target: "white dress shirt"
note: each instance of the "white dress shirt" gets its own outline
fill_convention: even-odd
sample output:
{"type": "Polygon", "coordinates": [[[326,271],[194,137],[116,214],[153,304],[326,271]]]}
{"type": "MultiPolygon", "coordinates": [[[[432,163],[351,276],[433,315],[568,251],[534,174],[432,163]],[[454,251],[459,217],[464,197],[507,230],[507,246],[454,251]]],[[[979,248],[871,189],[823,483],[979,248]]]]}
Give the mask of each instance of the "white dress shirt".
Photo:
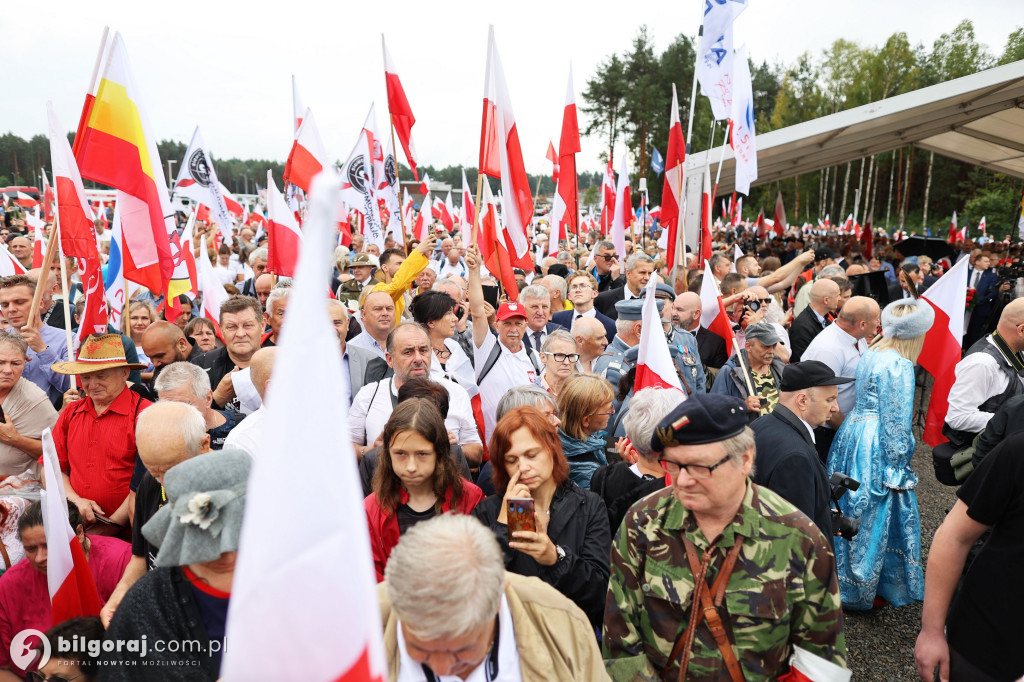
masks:
{"type": "Polygon", "coordinates": [[[486,439],[490,438],[496,423],[495,415],[498,403],[508,389],[517,386],[535,383],[539,373],[527,353],[527,349],[524,344],[517,353],[513,353],[492,334],[488,333],[482,345],[478,347],[474,345],[474,357],[477,377],[482,370],[495,344],[500,346],[500,355],[494,366],[482,381],[478,381],[481,398],[481,405],[485,425],[486,439]]]}
{"type": "MultiPolygon", "coordinates": [[[[855,377],[857,367],[862,355],[867,349],[867,342],[863,339],[856,339],[840,327],[838,323],[833,323],[820,332],[811,342],[801,357],[801,361],[814,360],[822,362],[831,368],[836,376],[855,377]]],[[[838,404],[840,412],[845,415],[851,413],[856,401],[856,382],[849,382],[838,386],[838,404]]]]}
{"type": "MultiPolygon", "coordinates": [[[[993,414],[978,410],[979,406],[993,396],[1001,394],[1007,387],[1007,379],[1003,370],[992,356],[984,352],[974,352],[963,359],[956,365],[955,372],[956,380],[949,392],[948,399],[949,405],[945,421],[951,428],[977,434],[984,429],[993,414]]],[[[985,337],[988,343],[993,343],[991,337],[985,337]]]]}
{"type": "MultiPolygon", "coordinates": [[[[394,409],[392,397],[397,398],[398,391],[394,384],[394,376],[362,387],[353,400],[349,415],[349,427],[351,440],[355,443],[372,445],[382,432],[394,409]]],[[[437,377],[431,377],[431,380],[441,384],[447,389],[449,396],[449,408],[445,426],[455,436],[457,444],[482,444],[473,416],[469,397],[465,389],[450,381],[437,377]]]]}

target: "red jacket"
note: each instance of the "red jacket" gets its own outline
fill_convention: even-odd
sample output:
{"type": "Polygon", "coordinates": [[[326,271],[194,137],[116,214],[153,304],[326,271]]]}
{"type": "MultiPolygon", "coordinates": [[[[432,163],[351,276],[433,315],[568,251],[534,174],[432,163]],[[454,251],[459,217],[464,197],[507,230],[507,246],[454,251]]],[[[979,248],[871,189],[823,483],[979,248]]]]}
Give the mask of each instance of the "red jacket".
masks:
{"type": "MultiPolygon", "coordinates": [[[[400,539],[400,531],[396,512],[387,513],[378,502],[375,492],[364,499],[364,506],[367,516],[372,551],[377,579],[380,583],[384,578],[384,570],[391,551],[400,539]]],[[[456,513],[469,514],[484,497],[482,490],[471,482],[463,480],[463,493],[456,513]]],[[[451,503],[452,489],[446,491],[442,508],[442,512],[452,511],[451,503]]],[[[400,494],[400,504],[406,504],[410,498],[408,492],[403,488],[400,494]]]]}

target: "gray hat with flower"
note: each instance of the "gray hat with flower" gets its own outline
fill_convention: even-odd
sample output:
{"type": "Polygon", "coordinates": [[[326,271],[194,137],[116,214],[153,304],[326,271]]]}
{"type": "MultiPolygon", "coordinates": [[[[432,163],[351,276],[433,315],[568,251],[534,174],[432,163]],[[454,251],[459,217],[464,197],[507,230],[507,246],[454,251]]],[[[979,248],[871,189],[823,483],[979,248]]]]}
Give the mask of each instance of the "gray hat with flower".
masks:
{"type": "Polygon", "coordinates": [[[168,470],[164,478],[164,487],[168,502],[142,527],[142,533],[147,540],[160,548],[155,561],[155,566],[179,566],[204,563],[218,559],[222,553],[237,551],[243,514],[247,481],[252,462],[250,455],[240,450],[227,450],[203,454],[180,463],[168,470]]]}

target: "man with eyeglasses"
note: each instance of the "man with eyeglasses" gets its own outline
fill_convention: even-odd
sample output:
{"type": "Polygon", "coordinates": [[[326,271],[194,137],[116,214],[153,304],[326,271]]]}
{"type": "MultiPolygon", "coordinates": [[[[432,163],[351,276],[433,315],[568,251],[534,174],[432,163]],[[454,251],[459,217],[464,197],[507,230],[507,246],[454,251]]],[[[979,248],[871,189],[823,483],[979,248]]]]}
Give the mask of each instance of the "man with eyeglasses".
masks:
{"type": "Polygon", "coordinates": [[[248,367],[254,353],[259,350],[263,328],[263,310],[258,300],[236,293],[221,305],[219,316],[219,324],[225,345],[202,354],[191,361],[206,371],[214,388],[213,408],[241,412],[241,405],[235,391],[234,374],[248,367]]]}
{"type": "Polygon", "coordinates": [[[570,274],[567,279],[568,291],[568,297],[575,309],[555,313],[552,317],[552,322],[561,326],[571,331],[576,321],[582,318],[590,318],[595,319],[601,323],[605,329],[608,344],[614,339],[616,333],[614,320],[600,312],[593,306],[599,292],[599,286],[598,282],[591,273],[582,270],[570,274]]]}
{"type": "Polygon", "coordinates": [[[596,246],[597,250],[594,256],[595,267],[589,272],[598,282],[597,292],[603,292],[610,289],[622,287],[625,283],[619,275],[619,256],[616,252],[614,244],[609,241],[599,241],[596,246]]]}
{"type": "Polygon", "coordinates": [[[687,399],[659,422],[650,444],[672,481],[670,486],[646,497],[629,510],[612,545],[610,582],[603,631],[603,657],[612,680],[659,679],[776,679],[793,668],[807,672],[806,660],[830,670],[835,679],[849,679],[835,561],[826,537],[802,512],[773,492],[749,481],[755,458],[755,445],[744,401],[729,396],[697,394],[687,399]]]}

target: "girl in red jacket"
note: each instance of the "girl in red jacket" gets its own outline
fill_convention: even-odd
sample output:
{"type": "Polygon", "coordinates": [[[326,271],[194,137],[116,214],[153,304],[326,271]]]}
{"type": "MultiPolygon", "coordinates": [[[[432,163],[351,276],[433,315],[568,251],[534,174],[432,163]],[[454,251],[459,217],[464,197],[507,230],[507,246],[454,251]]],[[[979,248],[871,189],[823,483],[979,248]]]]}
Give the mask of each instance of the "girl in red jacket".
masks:
{"type": "Polygon", "coordinates": [[[402,534],[416,523],[450,511],[467,514],[484,498],[483,493],[477,486],[461,478],[459,469],[451,455],[448,436],[442,417],[434,404],[420,397],[401,402],[395,409],[385,427],[382,436],[382,450],[373,481],[373,493],[364,500],[377,579],[382,582],[388,557],[402,534]]]}

